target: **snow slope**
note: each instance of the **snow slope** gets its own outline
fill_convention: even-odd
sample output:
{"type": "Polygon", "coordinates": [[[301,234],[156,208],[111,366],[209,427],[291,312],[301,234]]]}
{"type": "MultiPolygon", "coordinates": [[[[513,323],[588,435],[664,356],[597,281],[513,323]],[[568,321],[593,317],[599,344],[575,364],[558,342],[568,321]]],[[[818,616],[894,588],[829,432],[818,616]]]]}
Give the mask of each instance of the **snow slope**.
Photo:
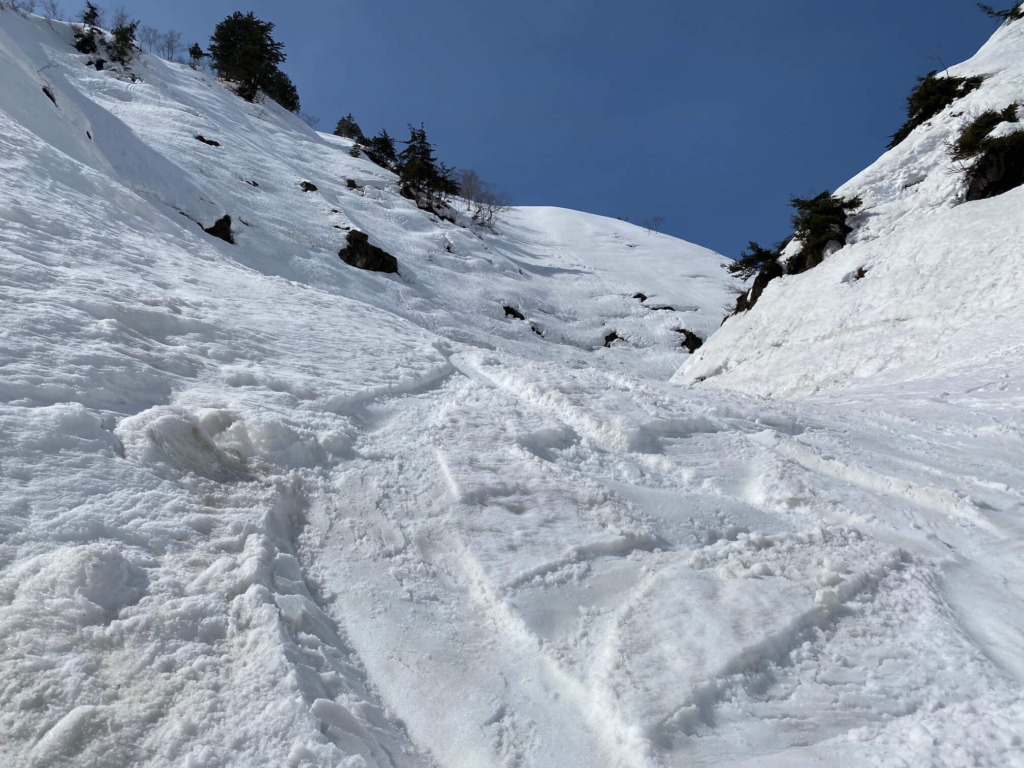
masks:
{"type": "Polygon", "coordinates": [[[808,399],[777,401],[666,381],[685,358],[678,329],[710,335],[732,298],[719,255],[621,222],[557,209],[511,209],[492,232],[440,222],[397,195],[392,175],[348,154],[348,141],[318,134],[273,105],[241,103],[205,75],[143,55],[128,73],[87,68],[65,25],[0,12],[0,474],[0,764],[16,766],[563,766],[1024,765],[1024,624],[1021,526],[1024,434],[1020,355],[808,399]],[[338,261],[345,229],[356,226],[399,259],[399,276],[357,272],[338,261]],[[199,229],[231,214],[237,245],[214,239],[199,229]]]}
{"type": "Polygon", "coordinates": [[[1019,357],[1024,336],[1024,315],[1019,297],[1024,260],[1021,245],[1024,240],[1024,187],[987,200],[960,204],[965,183],[947,149],[972,119],[985,111],[1024,103],[1024,23],[1015,21],[1000,28],[974,58],[947,71],[954,76],[984,75],[985,83],[921,127],[835,193],[846,198],[860,196],[864,203],[848,245],[811,271],[771,282],[754,310],[730,320],[676,377],[686,384],[709,379],[714,385],[762,395],[789,396],[866,382],[895,382],[944,371],[966,370],[1006,356],[1019,357]],[[855,279],[859,268],[867,271],[864,279],[855,279]]]}

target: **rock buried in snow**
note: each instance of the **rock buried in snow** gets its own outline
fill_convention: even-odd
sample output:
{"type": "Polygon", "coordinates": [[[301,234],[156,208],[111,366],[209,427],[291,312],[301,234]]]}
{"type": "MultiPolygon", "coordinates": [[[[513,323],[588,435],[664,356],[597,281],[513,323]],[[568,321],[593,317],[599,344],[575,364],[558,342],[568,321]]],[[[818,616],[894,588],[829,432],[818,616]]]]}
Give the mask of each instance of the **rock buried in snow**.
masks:
{"type": "Polygon", "coordinates": [[[398,273],[398,261],[387,252],[368,243],[368,234],[353,229],[347,236],[347,246],[339,251],[339,256],[343,261],[351,266],[361,269],[387,273],[398,273]]]}
{"type": "Polygon", "coordinates": [[[504,306],[505,317],[512,317],[518,320],[525,320],[525,316],[515,308],[510,306],[504,306]]]}
{"type": "Polygon", "coordinates": [[[644,294],[640,292],[639,292],[635,294],[634,294],[632,298],[639,300],[641,303],[646,301],[648,297],[644,294]]]}
{"type": "Polygon", "coordinates": [[[197,134],[194,138],[202,143],[215,147],[219,147],[220,143],[214,140],[207,139],[201,134],[197,134]]]}
{"type": "Polygon", "coordinates": [[[235,243],[231,230],[232,220],[229,215],[225,215],[210,227],[204,229],[208,234],[221,239],[231,244],[235,243]]]}
{"type": "Polygon", "coordinates": [[[613,331],[605,337],[604,347],[611,347],[612,343],[621,339],[617,332],[613,331]]]}
{"type": "Polygon", "coordinates": [[[303,192],[313,192],[318,190],[318,187],[314,184],[310,182],[306,181],[302,181],[300,185],[303,192]]]}
{"type": "Polygon", "coordinates": [[[681,345],[687,348],[691,353],[703,346],[703,340],[697,335],[686,329],[676,329],[676,332],[683,335],[683,340],[681,345]]]}

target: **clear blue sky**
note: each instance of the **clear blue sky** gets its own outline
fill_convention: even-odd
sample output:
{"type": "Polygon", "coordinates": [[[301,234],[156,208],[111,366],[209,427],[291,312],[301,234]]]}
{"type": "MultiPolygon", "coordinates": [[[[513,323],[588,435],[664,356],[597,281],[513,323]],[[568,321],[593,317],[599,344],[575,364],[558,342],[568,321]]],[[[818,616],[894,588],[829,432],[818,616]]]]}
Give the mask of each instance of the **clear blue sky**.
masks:
{"type": "MultiPolygon", "coordinates": [[[[235,10],[250,11],[276,25],[274,33],[289,57],[283,68],[297,85],[304,111],[322,119],[318,129],[330,131],[339,117],[351,111],[368,136],[384,127],[397,138],[407,138],[406,124],[423,122],[440,158],[455,167],[472,168],[519,204],[559,205],[640,222],[651,216],[665,217],[664,231],[735,257],[751,238],[768,244],[788,235],[789,195],[807,196],[836,187],[876,158],[905,117],[904,98],[918,76],[939,67],[934,54],[950,65],[971,56],[998,25],[978,12],[972,0],[775,0],[734,0],[730,3],[640,0],[627,4],[602,0],[522,0],[512,3],[404,0],[174,0],[99,0],[107,12],[120,5],[145,25],[182,31],[185,43],[207,43],[215,24],[235,10]]],[[[79,4],[64,0],[65,10],[77,14],[79,4]]]]}

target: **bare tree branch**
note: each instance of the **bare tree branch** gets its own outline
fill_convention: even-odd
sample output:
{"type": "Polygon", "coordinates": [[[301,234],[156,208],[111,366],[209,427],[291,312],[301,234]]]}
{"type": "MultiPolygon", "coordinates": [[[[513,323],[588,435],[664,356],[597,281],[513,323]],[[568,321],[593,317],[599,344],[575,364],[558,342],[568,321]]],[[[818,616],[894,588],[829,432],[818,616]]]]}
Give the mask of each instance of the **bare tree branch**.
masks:
{"type": "Polygon", "coordinates": [[[119,6],[113,13],[111,21],[111,28],[115,29],[119,27],[127,26],[131,21],[129,14],[123,6],[119,6]]]}
{"type": "Polygon", "coordinates": [[[156,45],[161,36],[158,30],[150,26],[141,26],[137,34],[137,38],[146,48],[148,52],[153,53],[156,45]]]}
{"type": "Polygon", "coordinates": [[[654,216],[644,221],[643,225],[648,231],[648,235],[652,232],[658,233],[660,229],[664,222],[664,218],[660,216],[654,216]]]}
{"type": "Polygon", "coordinates": [[[58,0],[42,0],[41,6],[43,13],[47,18],[60,21],[64,21],[63,12],[59,4],[58,0]]]}
{"type": "Polygon", "coordinates": [[[177,52],[181,49],[181,33],[174,30],[170,30],[158,40],[158,52],[161,56],[169,61],[176,61],[177,52]]]}

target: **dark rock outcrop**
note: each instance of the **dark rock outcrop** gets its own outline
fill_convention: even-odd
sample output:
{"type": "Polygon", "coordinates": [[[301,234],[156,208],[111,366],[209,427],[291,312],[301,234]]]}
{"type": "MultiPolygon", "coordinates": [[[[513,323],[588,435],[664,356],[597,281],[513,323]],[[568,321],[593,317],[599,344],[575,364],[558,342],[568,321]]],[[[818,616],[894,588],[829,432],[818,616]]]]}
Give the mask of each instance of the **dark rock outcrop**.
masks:
{"type": "Polygon", "coordinates": [[[983,153],[968,171],[967,201],[979,200],[994,197],[1024,184],[1024,131],[989,141],[983,153]]]}
{"type": "Polygon", "coordinates": [[[738,297],[733,315],[748,310],[754,306],[770,281],[784,275],[784,269],[777,261],[773,260],[766,263],[758,273],[750,289],[738,297]]]}
{"type": "Polygon", "coordinates": [[[648,297],[644,294],[639,292],[635,294],[631,297],[638,300],[642,303],[646,301],[648,297]]]}
{"type": "Polygon", "coordinates": [[[314,184],[310,182],[306,181],[302,181],[300,185],[303,192],[314,192],[318,190],[318,187],[314,184]]]}
{"type": "Polygon", "coordinates": [[[615,331],[613,331],[605,337],[604,347],[611,347],[612,343],[622,339],[615,331]]]}
{"type": "Polygon", "coordinates": [[[346,263],[356,268],[372,271],[387,273],[398,273],[398,261],[389,253],[369,243],[367,234],[353,229],[347,236],[347,247],[339,250],[339,257],[346,263]]]}
{"type": "Polygon", "coordinates": [[[685,347],[692,353],[703,346],[703,340],[697,335],[686,329],[676,329],[676,332],[683,335],[681,346],[685,347]]]}
{"type": "Polygon", "coordinates": [[[232,222],[230,215],[225,215],[210,227],[203,230],[213,236],[221,239],[231,244],[235,243],[231,230],[232,222]]]}
{"type": "Polygon", "coordinates": [[[54,93],[47,85],[42,86],[42,90],[47,97],[51,100],[56,107],[57,103],[54,93]]]}
{"type": "Polygon", "coordinates": [[[518,320],[525,320],[525,316],[515,308],[510,306],[504,306],[505,317],[512,317],[518,320]]]}
{"type": "Polygon", "coordinates": [[[197,134],[194,138],[202,143],[206,144],[210,146],[217,147],[221,146],[220,143],[214,140],[207,139],[201,134],[197,134]]]}

